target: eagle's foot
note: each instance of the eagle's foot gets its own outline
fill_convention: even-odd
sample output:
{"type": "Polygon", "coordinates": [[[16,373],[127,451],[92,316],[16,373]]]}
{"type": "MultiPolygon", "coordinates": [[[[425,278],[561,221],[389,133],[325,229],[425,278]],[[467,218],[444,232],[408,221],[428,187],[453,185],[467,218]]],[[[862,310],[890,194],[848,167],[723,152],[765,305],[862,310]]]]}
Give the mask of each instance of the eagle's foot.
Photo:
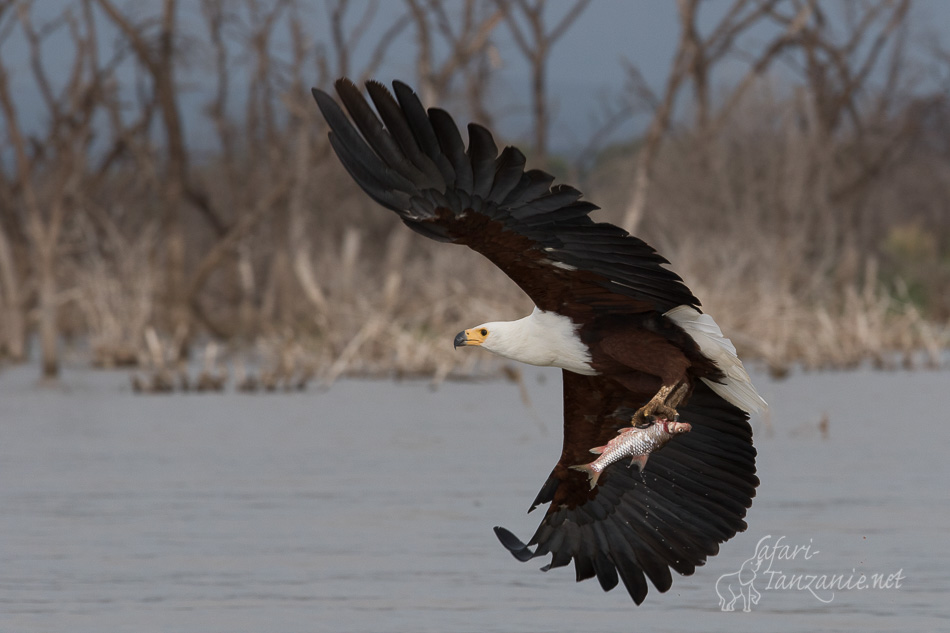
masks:
{"type": "Polygon", "coordinates": [[[671,387],[664,385],[650,401],[636,412],[631,421],[632,425],[638,427],[648,426],[659,420],[678,421],[680,416],[675,408],[685,397],[689,389],[684,381],[671,387]]]}
{"type": "Polygon", "coordinates": [[[643,427],[649,426],[660,420],[667,420],[674,421],[678,420],[679,415],[675,408],[667,405],[661,395],[663,390],[635,413],[631,421],[632,426],[643,427]]]}

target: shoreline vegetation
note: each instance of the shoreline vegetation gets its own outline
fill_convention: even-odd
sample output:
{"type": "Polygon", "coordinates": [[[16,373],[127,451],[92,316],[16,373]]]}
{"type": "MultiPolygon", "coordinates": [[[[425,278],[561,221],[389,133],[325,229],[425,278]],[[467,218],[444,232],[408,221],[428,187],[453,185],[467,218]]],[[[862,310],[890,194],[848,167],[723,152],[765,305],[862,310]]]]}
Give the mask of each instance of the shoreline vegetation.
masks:
{"type": "MultiPolygon", "coordinates": [[[[175,390],[189,361],[213,379],[230,367],[230,383],[287,388],[349,376],[427,376],[436,381],[513,371],[481,355],[454,351],[453,333],[488,320],[519,318],[531,310],[530,302],[498,269],[463,247],[435,244],[412,233],[362,195],[334,158],[308,88],[328,86],[337,75],[372,77],[393,40],[414,41],[417,77],[409,77],[428,104],[447,108],[459,121],[496,122],[491,96],[503,90],[494,62],[501,39],[515,39],[534,79],[546,77],[550,49],[587,6],[580,1],[562,15],[544,5],[475,0],[457,4],[407,1],[399,18],[380,36],[366,68],[350,68],[350,53],[378,15],[332,0],[318,17],[331,21],[331,40],[315,41],[302,26],[303,2],[207,2],[188,8],[169,0],[129,11],[108,0],[86,0],[41,20],[34,2],[0,5],[1,48],[22,47],[24,63],[0,63],[0,364],[26,361],[30,337],[38,339],[44,377],[56,378],[61,340],[87,340],[91,365],[136,367],[145,392],[168,381],[175,390]],[[190,148],[184,122],[191,107],[215,139],[210,150],[190,148]],[[25,124],[23,94],[35,94],[44,112],[39,129],[25,124]],[[58,71],[50,42],[72,51],[67,71],[58,71]],[[541,25],[537,41],[524,36],[531,25],[541,25]],[[205,86],[196,107],[194,84],[205,86]]],[[[700,0],[680,2],[681,38],[664,87],[650,88],[629,61],[629,85],[602,107],[603,132],[571,160],[551,152],[550,99],[541,80],[524,92],[533,117],[524,139],[495,138],[499,146],[514,142],[528,154],[530,166],[547,169],[602,207],[593,218],[625,226],[665,255],[747,361],[781,377],[792,368],[945,367],[950,338],[950,52],[945,33],[921,38],[912,2],[887,0],[854,5],[851,18],[825,16],[825,3],[784,0],[736,3],[711,29],[695,29],[700,0]],[[650,122],[634,142],[605,141],[611,128],[634,116],[650,122]],[[729,60],[746,67],[732,82],[713,81],[713,70],[729,60]],[[753,23],[761,35],[746,38],[753,23]]]]}

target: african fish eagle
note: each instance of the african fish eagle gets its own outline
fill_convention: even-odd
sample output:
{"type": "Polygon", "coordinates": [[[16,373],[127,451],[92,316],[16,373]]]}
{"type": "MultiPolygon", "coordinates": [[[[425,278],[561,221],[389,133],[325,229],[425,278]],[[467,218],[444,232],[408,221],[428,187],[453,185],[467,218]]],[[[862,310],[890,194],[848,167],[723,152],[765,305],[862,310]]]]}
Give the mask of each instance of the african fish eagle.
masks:
{"type": "Polygon", "coordinates": [[[343,78],[334,84],[349,117],[330,95],[314,88],[313,95],[330,128],[329,142],[353,179],[375,201],[394,212],[413,230],[432,239],[467,245],[497,265],[535,302],[533,313],[516,321],[483,323],[457,335],[454,346],[479,346],[501,356],[535,365],[561,367],[563,376],[564,434],[562,455],[531,506],[551,504],[527,545],[501,526],[494,529],[500,541],[520,561],[552,554],[545,571],[574,562],[577,582],[596,576],[605,592],[622,582],[637,605],[649,592],[645,577],[662,593],[672,586],[670,569],[687,576],[747,524],[743,521],[758,484],[749,414],[764,407],[732,345],[683,282],[652,247],[617,226],[592,220],[589,213],[597,208],[570,186],[553,184],[554,177],[537,169],[525,170],[526,156],[510,145],[499,154],[489,130],[469,123],[467,150],[452,116],[437,107],[426,110],[408,85],[394,81],[394,96],[377,81],[366,85],[375,113],[353,82],[343,78]],[[624,429],[680,417],[693,428],[654,453],[642,473],[622,462],[607,465],[595,487],[574,466],[590,461],[590,449],[606,444],[624,429]]]}

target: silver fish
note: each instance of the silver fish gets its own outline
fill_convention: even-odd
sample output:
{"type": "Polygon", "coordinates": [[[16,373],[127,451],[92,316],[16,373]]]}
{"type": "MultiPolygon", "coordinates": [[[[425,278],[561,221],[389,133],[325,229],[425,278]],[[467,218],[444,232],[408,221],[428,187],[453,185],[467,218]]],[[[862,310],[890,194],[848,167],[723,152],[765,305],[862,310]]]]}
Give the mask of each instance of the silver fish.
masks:
{"type": "Polygon", "coordinates": [[[631,466],[636,463],[642,472],[651,453],[665,445],[673,436],[691,431],[690,423],[660,420],[645,428],[629,427],[620,431],[618,435],[609,441],[607,445],[591,449],[591,453],[601,455],[594,461],[587,464],[571,466],[570,468],[586,473],[589,477],[591,490],[596,486],[600,475],[607,466],[627,456],[632,457],[631,466]]]}

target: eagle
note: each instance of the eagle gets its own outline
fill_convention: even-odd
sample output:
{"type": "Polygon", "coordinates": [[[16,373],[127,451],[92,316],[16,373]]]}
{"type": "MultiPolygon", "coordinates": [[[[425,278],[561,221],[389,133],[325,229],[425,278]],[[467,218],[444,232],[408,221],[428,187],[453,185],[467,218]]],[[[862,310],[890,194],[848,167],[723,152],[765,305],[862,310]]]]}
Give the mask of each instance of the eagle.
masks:
{"type": "Polygon", "coordinates": [[[343,77],[334,84],[342,106],[328,93],[313,88],[314,98],[329,127],[329,142],[350,176],[371,199],[394,212],[412,230],[434,240],[465,245],[486,257],[506,274],[534,301],[534,310],[522,319],[484,323],[458,333],[455,347],[477,346],[511,360],[563,370],[563,444],[561,455],[528,510],[549,504],[541,523],[527,544],[503,527],[494,528],[499,541],[520,562],[551,555],[543,571],[574,564],[577,582],[596,577],[605,592],[622,583],[638,606],[648,594],[647,578],[661,593],[672,587],[671,570],[687,576],[718,552],[720,544],[747,528],[744,518],[759,484],[749,414],[765,408],[732,344],[681,279],[651,246],[619,227],[590,218],[595,207],[578,190],[537,169],[526,169],[526,155],[511,145],[499,152],[490,132],[480,124],[468,124],[468,147],[451,115],[439,108],[426,109],[409,85],[395,80],[392,93],[381,83],[368,81],[365,88],[376,111],[353,82],[343,77]],[[655,451],[640,471],[620,460],[605,467],[595,486],[578,467],[623,432],[680,419],[690,430],[655,451]]]}

